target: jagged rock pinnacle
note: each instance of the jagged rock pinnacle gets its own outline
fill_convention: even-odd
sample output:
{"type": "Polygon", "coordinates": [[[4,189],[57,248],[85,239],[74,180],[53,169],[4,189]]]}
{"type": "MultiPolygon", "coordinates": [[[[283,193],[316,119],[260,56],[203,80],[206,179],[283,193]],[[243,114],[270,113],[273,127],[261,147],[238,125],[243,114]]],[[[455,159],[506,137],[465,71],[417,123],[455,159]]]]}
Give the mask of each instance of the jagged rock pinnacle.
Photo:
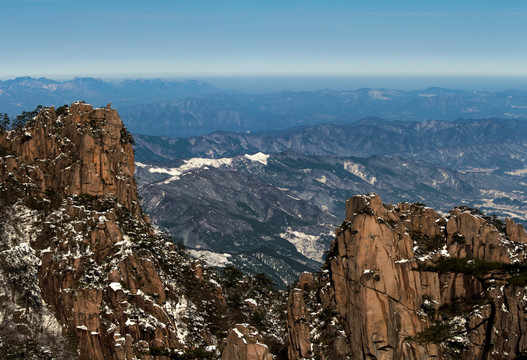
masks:
{"type": "Polygon", "coordinates": [[[10,177],[22,184],[29,184],[25,190],[27,197],[33,196],[40,197],[47,191],[57,192],[67,195],[113,196],[119,202],[138,215],[137,191],[134,176],[134,158],[131,141],[131,135],[126,131],[115,109],[94,108],[90,105],[78,102],[62,108],[58,112],[53,108],[43,108],[36,117],[28,121],[24,128],[0,134],[0,143],[8,155],[0,164],[4,170],[0,175],[0,182],[6,182],[10,177]]]}
{"type": "Polygon", "coordinates": [[[312,285],[304,281],[290,293],[289,316],[290,359],[300,359],[310,356],[361,359],[365,358],[388,359],[462,358],[466,359],[520,357],[527,351],[527,340],[521,335],[527,331],[525,285],[527,249],[524,228],[509,220],[504,224],[492,217],[487,217],[476,210],[463,207],[453,209],[449,215],[441,215],[422,204],[383,205],[378,195],[371,194],[350,198],[346,205],[346,220],[338,229],[323,271],[317,277],[312,285]]]}

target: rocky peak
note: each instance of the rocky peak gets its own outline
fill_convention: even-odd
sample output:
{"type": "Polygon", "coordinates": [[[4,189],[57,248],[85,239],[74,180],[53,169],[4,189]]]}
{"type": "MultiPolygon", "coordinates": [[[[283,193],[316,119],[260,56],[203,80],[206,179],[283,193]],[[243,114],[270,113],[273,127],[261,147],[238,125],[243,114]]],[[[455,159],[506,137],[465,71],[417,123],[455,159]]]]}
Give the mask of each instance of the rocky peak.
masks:
{"type": "Polygon", "coordinates": [[[312,285],[303,281],[290,293],[289,316],[290,358],[297,359],[314,356],[324,358],[420,359],[431,358],[483,358],[520,357],[525,355],[527,343],[522,335],[527,329],[526,316],[525,277],[527,273],[525,234],[522,227],[509,220],[505,224],[476,210],[463,207],[455,208],[447,215],[442,215],[420,204],[383,205],[378,195],[371,194],[350,198],[346,205],[346,220],[338,229],[323,271],[316,276],[312,285]]]}
{"type": "Polygon", "coordinates": [[[356,196],[346,201],[346,220],[351,221],[359,214],[368,213],[382,214],[384,214],[385,210],[379,196],[375,194],[369,194],[367,195],[362,195],[356,196]]]}
{"type": "MultiPolygon", "coordinates": [[[[152,231],[137,202],[137,192],[134,177],[134,161],[130,137],[116,111],[108,108],[98,110],[82,102],[58,108],[43,108],[23,126],[0,135],[0,145],[2,149],[0,183],[1,189],[2,245],[4,252],[13,252],[13,246],[27,250],[39,265],[30,268],[27,281],[34,290],[29,296],[20,295],[16,288],[11,291],[16,306],[18,296],[26,297],[26,307],[38,314],[47,309],[62,329],[62,333],[76,340],[81,359],[128,358],[155,348],[185,349],[185,340],[178,336],[180,315],[174,310],[184,299],[173,285],[166,283],[175,281],[163,268],[163,262],[187,266],[172,244],[162,240],[152,231]],[[27,236],[21,238],[17,229],[23,228],[27,236]]],[[[1,264],[7,282],[16,280],[20,269],[27,265],[26,257],[9,260],[16,265],[14,269],[7,260],[1,264]]],[[[31,325],[31,317],[26,321],[31,325]]]]}
{"type": "Polygon", "coordinates": [[[62,196],[86,194],[85,195],[105,197],[110,196],[139,216],[140,212],[137,200],[137,191],[134,177],[134,162],[131,138],[115,109],[94,108],[90,105],[80,102],[59,108],[43,108],[36,117],[29,119],[24,127],[0,134],[0,142],[4,155],[0,164],[4,170],[0,175],[0,182],[20,183],[19,190],[24,192],[26,198],[45,198],[46,192],[62,196]]]}

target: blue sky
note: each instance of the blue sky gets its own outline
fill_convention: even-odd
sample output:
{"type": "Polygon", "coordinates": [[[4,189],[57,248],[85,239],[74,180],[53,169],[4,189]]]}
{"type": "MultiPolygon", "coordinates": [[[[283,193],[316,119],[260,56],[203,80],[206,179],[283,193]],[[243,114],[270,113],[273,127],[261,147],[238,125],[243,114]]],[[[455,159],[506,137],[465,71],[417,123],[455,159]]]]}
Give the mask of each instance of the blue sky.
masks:
{"type": "Polygon", "coordinates": [[[225,76],[439,76],[527,77],[527,1],[461,1],[439,0],[399,1],[318,1],[304,0],[220,1],[190,0],[154,1],[0,0],[0,79],[24,75],[53,77],[92,76],[108,77],[131,76],[139,77],[174,76],[190,77],[225,76]]]}

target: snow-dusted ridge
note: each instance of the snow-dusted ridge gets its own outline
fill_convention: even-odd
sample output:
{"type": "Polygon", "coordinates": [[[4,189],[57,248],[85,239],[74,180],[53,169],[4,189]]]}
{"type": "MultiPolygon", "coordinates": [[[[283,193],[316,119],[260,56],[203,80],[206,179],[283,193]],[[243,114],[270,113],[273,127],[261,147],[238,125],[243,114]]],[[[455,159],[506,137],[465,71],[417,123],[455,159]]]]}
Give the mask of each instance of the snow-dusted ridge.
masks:
{"type": "Polygon", "coordinates": [[[344,169],[372,185],[373,185],[377,182],[377,178],[374,176],[369,176],[368,177],[366,168],[363,165],[349,161],[345,161],[343,164],[344,169]]]}
{"type": "Polygon", "coordinates": [[[223,166],[232,167],[235,160],[246,159],[252,162],[259,163],[263,165],[267,165],[269,155],[260,152],[255,154],[246,154],[241,157],[223,158],[218,159],[204,158],[194,158],[183,160],[184,162],[181,166],[173,168],[152,166],[138,162],[136,162],[136,166],[146,168],[151,173],[158,173],[171,175],[172,176],[161,183],[166,184],[178,180],[188,172],[199,168],[212,167],[218,168],[223,166]]]}
{"type": "Polygon", "coordinates": [[[249,160],[255,162],[259,162],[263,164],[263,165],[267,165],[267,161],[270,155],[262,153],[263,152],[259,152],[257,153],[252,155],[248,154],[245,154],[244,157],[249,160]]]}

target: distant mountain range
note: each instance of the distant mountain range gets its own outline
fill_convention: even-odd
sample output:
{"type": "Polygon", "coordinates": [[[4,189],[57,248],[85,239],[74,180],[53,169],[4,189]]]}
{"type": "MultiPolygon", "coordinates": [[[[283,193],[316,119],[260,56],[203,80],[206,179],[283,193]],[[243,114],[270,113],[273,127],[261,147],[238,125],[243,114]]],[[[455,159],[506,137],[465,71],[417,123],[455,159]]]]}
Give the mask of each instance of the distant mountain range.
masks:
{"type": "Polygon", "coordinates": [[[461,204],[480,208],[527,224],[527,93],[519,91],[491,92],[472,92],[434,88],[410,92],[376,89],[345,91],[282,92],[262,95],[235,95],[223,93],[212,85],[198,81],[128,80],[116,84],[90,78],[79,78],[64,82],[26,77],[0,82],[0,112],[17,113],[34,108],[37,104],[58,106],[73,100],[84,100],[101,107],[112,101],[127,126],[135,135],[136,173],[143,206],[154,224],[169,231],[176,241],[183,241],[197,256],[201,255],[218,264],[232,263],[249,273],[265,272],[281,285],[291,282],[303,271],[315,271],[320,266],[334,229],[342,218],[345,199],[358,193],[377,192],[387,202],[421,202],[442,210],[461,204]],[[458,117],[481,117],[481,120],[463,120],[458,117]]]}
{"type": "Polygon", "coordinates": [[[325,123],[350,123],[366,117],[381,117],[388,120],[416,121],[429,120],[441,120],[452,121],[461,118],[493,118],[527,120],[527,92],[516,90],[497,92],[481,92],[430,88],[422,90],[408,91],[385,89],[362,89],[346,91],[326,90],[299,92],[285,91],[259,95],[243,95],[226,93],[210,84],[194,80],[180,81],[155,79],[151,80],[125,80],[119,83],[112,83],[92,78],[78,78],[61,82],[43,78],[23,77],[0,82],[0,111],[13,115],[33,109],[38,105],[57,106],[79,100],[102,106],[109,102],[118,110],[127,127],[135,133],[176,137],[184,137],[208,134],[218,131],[237,132],[279,130],[297,126],[309,126],[325,123]]]}
{"type": "Polygon", "coordinates": [[[496,93],[484,92],[474,92],[436,88],[407,92],[398,90],[364,89],[349,91],[326,90],[307,92],[281,92],[255,96],[216,94],[207,95],[197,98],[178,100],[145,105],[133,105],[119,110],[130,129],[136,133],[184,137],[210,133],[217,130],[235,132],[278,130],[298,126],[309,126],[325,123],[350,123],[365,117],[381,117],[389,120],[418,121],[434,119],[452,121],[461,118],[482,118],[527,119],[527,92],[519,91],[508,91],[496,93]]]}
{"type": "Polygon", "coordinates": [[[153,222],[204,256],[222,257],[249,273],[266,272],[278,283],[287,283],[287,276],[313,267],[329,244],[327,235],[343,216],[346,199],[356,194],[376,192],[389,202],[420,202],[444,211],[461,204],[477,208],[527,224],[527,122],[500,119],[408,122],[369,118],[355,123],[341,125],[329,124],[260,133],[233,133],[221,132],[197,137],[176,139],[141,135],[135,135],[136,175],[143,206],[153,222]]]}
{"type": "Polygon", "coordinates": [[[464,172],[480,172],[487,168],[498,174],[525,168],[527,156],[527,122],[519,120],[495,119],[444,121],[435,120],[418,122],[390,121],[378,118],[365,118],[360,121],[349,124],[324,124],[307,127],[300,127],[270,132],[242,133],[219,132],[201,136],[186,138],[176,138],[135,135],[137,156],[137,160],[142,162],[161,161],[197,157],[219,158],[259,152],[268,153],[276,153],[289,150],[307,155],[332,155],[362,157],[368,157],[376,155],[397,156],[452,168],[464,172]]]}
{"type": "Polygon", "coordinates": [[[12,80],[0,81],[0,112],[8,113],[13,116],[22,112],[34,109],[37,105],[52,106],[59,106],[82,100],[97,106],[102,106],[111,101],[113,107],[118,108],[129,105],[181,99],[220,91],[210,84],[195,80],[180,81],[155,79],[149,80],[125,80],[118,83],[106,82],[100,79],[85,77],[61,82],[44,78],[20,77],[12,80]]]}

